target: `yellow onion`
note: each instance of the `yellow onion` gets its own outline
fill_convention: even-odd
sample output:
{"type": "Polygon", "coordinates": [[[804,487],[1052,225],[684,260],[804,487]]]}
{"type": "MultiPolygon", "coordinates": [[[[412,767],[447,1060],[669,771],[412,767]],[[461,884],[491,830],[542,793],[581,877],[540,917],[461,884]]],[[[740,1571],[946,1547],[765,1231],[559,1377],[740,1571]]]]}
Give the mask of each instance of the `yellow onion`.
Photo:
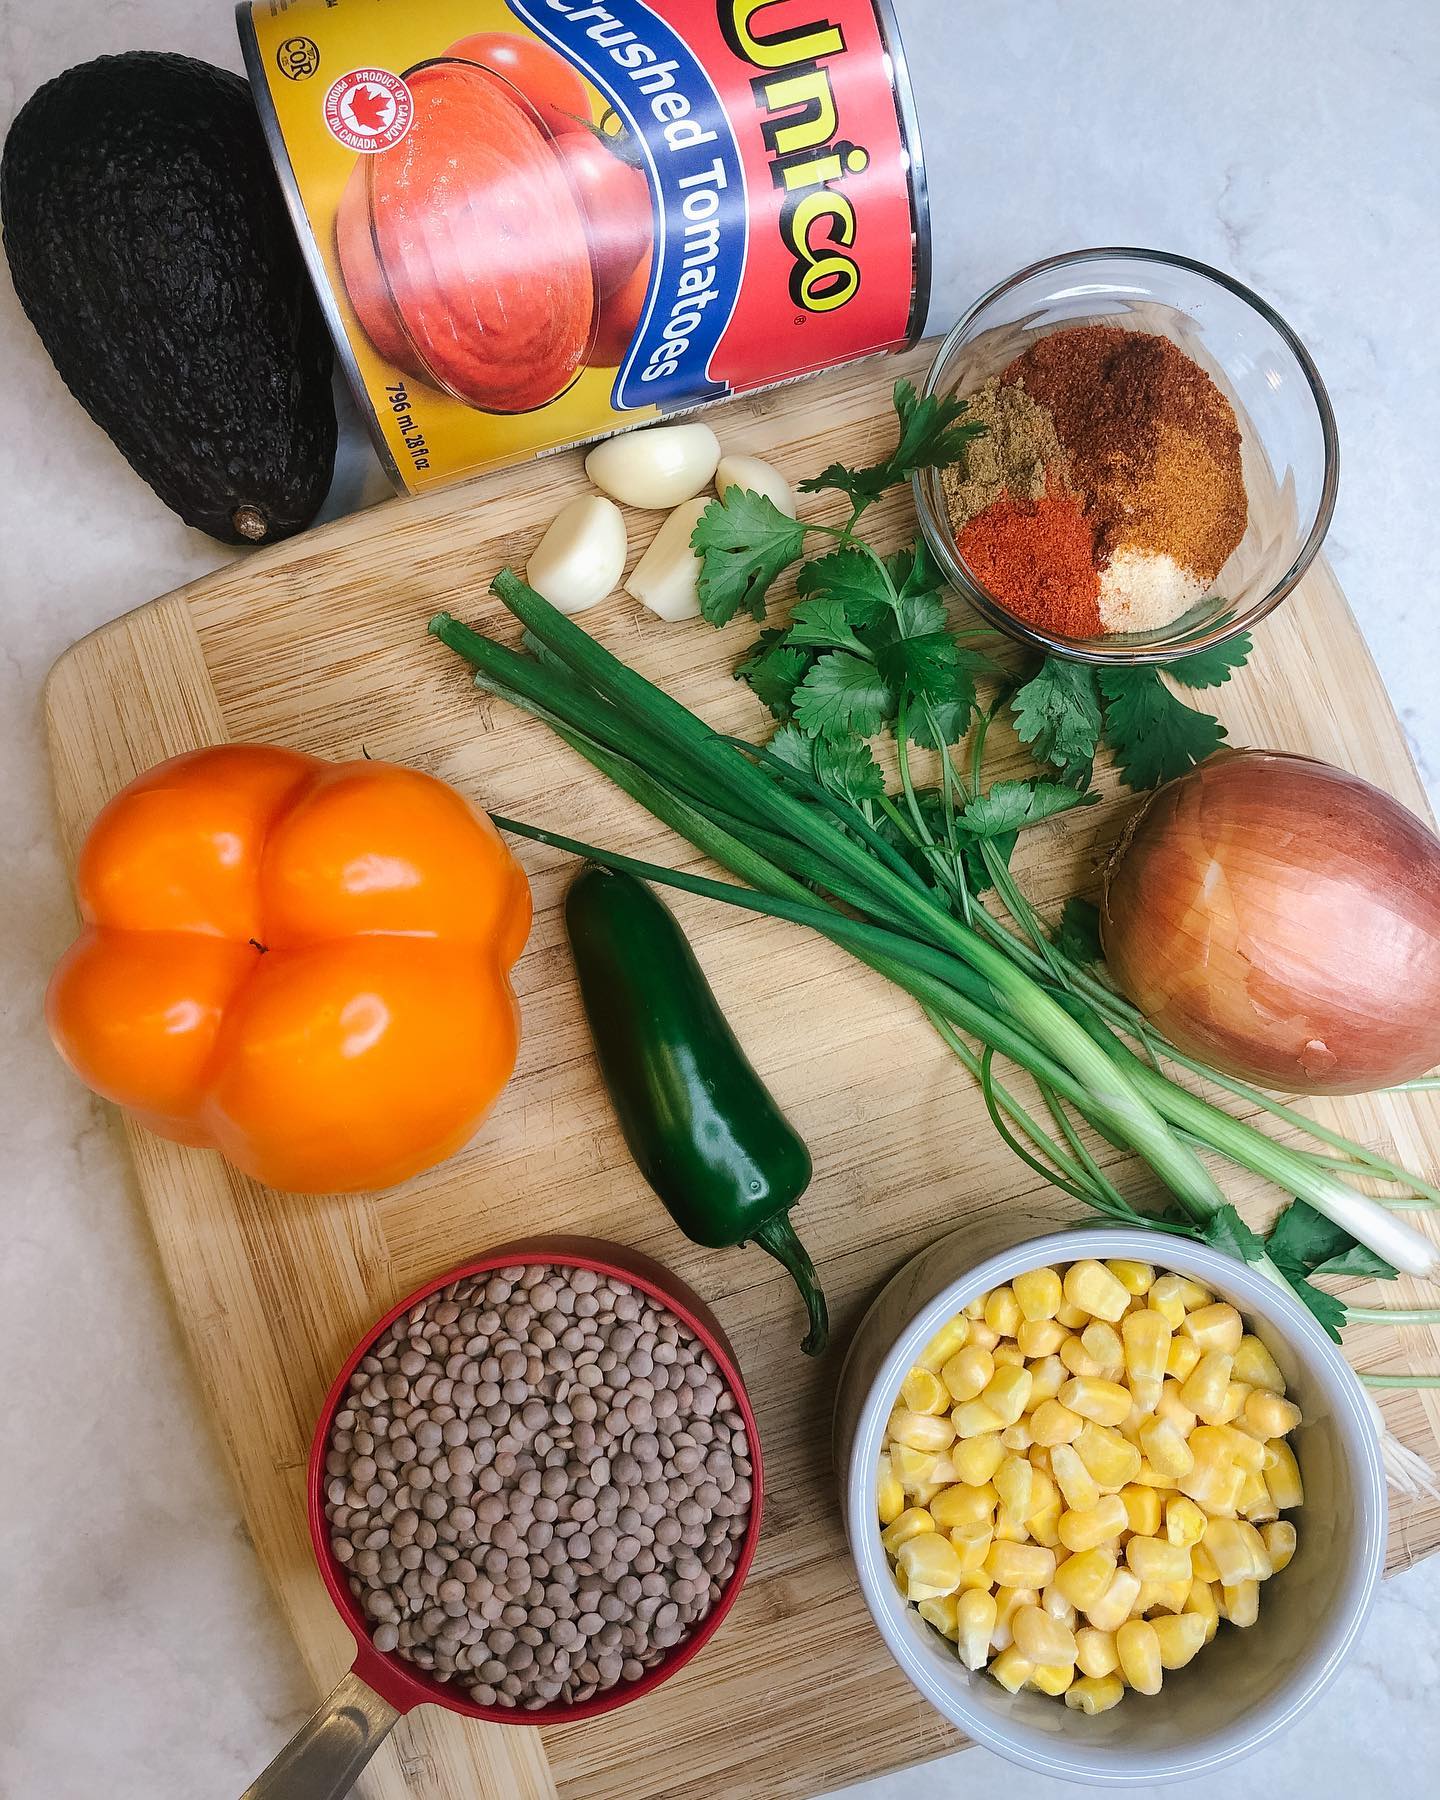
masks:
{"type": "Polygon", "coordinates": [[[1352,775],[1306,757],[1248,750],[1216,757],[1160,790],[1132,822],[1107,873],[1101,931],[1109,968],[1122,991],[1173,1044],[1222,1072],[1287,1092],[1325,1094],[1367,1091],[1419,1076],[1440,1062],[1440,840],[1388,794],[1352,775]]]}

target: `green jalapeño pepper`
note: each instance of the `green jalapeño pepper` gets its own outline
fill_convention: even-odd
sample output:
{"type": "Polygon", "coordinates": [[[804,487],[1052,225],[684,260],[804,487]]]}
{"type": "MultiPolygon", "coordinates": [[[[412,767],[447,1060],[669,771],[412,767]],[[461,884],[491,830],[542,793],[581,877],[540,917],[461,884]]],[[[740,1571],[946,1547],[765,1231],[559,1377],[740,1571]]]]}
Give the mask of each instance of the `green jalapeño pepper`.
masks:
{"type": "Polygon", "coordinates": [[[628,1146],[640,1170],[681,1229],[694,1241],[711,1249],[756,1242],[786,1266],[804,1298],[810,1321],[802,1349],[813,1356],[823,1352],[829,1335],[826,1303],[813,1265],[786,1215],[810,1184],[813,1168],[809,1151],[776,1104],[738,1043],[674,917],[648,886],[630,876],[587,866],[568,890],[564,915],[599,1064],[628,1146]]]}

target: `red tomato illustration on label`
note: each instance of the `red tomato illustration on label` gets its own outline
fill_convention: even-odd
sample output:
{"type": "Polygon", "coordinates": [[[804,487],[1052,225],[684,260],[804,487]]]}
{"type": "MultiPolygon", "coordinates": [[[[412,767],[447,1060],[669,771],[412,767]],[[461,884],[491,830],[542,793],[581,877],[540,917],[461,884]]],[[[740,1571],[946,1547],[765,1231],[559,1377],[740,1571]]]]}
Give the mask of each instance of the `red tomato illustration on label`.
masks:
{"type": "Polygon", "coordinates": [[[364,159],[357,161],[340,199],[336,223],[336,248],[347,295],[368,337],[378,352],[389,362],[413,377],[424,377],[399,317],[375,252],[370,220],[369,165],[364,159]]]}
{"type": "Polygon", "coordinates": [[[587,358],[588,366],[602,368],[619,367],[638,331],[647,298],[653,262],[653,250],[647,250],[630,278],[601,305],[595,340],[587,358]]]}
{"type": "Polygon", "coordinates": [[[593,131],[582,131],[556,138],[555,149],[571,177],[589,228],[599,294],[603,302],[626,282],[652,242],[652,208],[649,182],[644,172],[623,158],[593,131]]]}
{"type": "Polygon", "coordinates": [[[527,98],[548,128],[557,135],[591,127],[591,96],[577,72],[564,58],[537,39],[492,31],[463,38],[450,46],[447,56],[478,64],[508,79],[527,98]]]}
{"type": "Polygon", "coordinates": [[[551,141],[503,79],[465,62],[441,62],[417,70],[409,79],[415,105],[414,123],[404,141],[374,161],[371,208],[375,248],[405,331],[430,378],[476,408],[509,415],[547,404],[566,390],[584,365],[593,338],[597,300],[590,246],[579,204],[551,141]]]}

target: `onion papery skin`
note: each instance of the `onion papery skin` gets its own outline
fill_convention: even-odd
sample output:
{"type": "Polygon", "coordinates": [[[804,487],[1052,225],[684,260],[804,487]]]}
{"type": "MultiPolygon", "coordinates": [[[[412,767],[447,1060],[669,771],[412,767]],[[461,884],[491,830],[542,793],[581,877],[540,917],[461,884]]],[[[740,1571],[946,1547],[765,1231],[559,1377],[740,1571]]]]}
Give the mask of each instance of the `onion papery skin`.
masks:
{"type": "Polygon", "coordinates": [[[1224,1073],[1284,1092],[1315,1095],[1365,1092],[1420,1076],[1440,1062],[1440,840],[1391,796],[1356,776],[1308,758],[1260,750],[1218,755],[1160,790],[1131,824],[1106,874],[1101,933],[1109,969],[1122,991],[1177,1048],[1224,1073]]]}

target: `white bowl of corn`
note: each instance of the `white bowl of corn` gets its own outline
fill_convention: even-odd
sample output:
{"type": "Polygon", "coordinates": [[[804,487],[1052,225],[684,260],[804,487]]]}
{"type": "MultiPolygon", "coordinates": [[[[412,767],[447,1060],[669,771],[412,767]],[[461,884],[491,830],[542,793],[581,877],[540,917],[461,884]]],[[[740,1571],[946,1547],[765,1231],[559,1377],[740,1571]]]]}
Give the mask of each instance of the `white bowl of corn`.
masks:
{"type": "Polygon", "coordinates": [[[1135,1786],[1215,1772],[1286,1728],[1330,1683],[1361,1630],[1383,1569],[1387,1519],[1383,1465],[1363,1390],[1341,1354],[1304,1310],[1259,1271],[1187,1240],[1129,1229],[1084,1229],[1024,1240],[978,1262],[975,1231],[960,1231],[920,1254],[888,1284],[862,1323],[841,1378],[836,1411],[836,1467],[844,1472],[843,1511],[864,1597],[889,1648],[912,1682],[947,1719],[995,1751],[1047,1774],[1103,1786],[1135,1786]]]}

